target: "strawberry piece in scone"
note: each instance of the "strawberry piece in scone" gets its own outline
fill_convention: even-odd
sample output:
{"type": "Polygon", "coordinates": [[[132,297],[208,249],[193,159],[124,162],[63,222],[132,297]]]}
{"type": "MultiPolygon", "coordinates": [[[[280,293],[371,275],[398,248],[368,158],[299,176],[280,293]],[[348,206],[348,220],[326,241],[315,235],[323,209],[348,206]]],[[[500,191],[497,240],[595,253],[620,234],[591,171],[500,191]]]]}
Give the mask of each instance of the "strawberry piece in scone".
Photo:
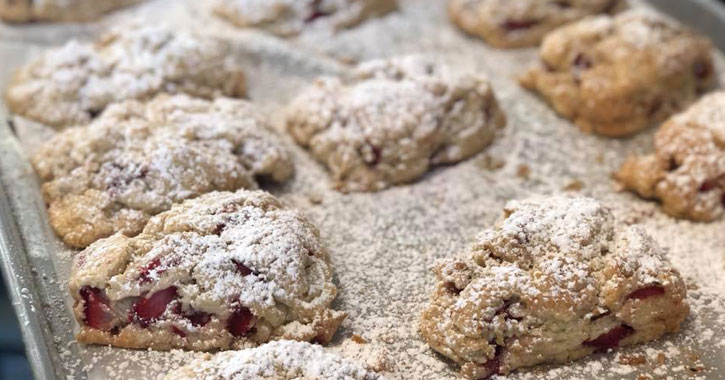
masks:
{"type": "Polygon", "coordinates": [[[76,339],[81,343],[106,344],[120,347],[165,349],[182,348],[197,350],[225,349],[255,346],[270,340],[287,339],[328,343],[346,315],[329,307],[336,294],[327,253],[314,226],[298,212],[285,208],[277,199],[265,192],[241,190],[237,192],[214,192],[180,204],[150,220],[141,234],[131,238],[120,233],[96,242],[78,255],[70,282],[70,290],[75,302],[74,312],[81,327],[76,339]]]}
{"type": "Polygon", "coordinates": [[[437,284],[429,305],[422,315],[420,326],[422,335],[431,347],[459,364],[464,375],[470,378],[484,379],[496,374],[506,374],[518,368],[544,363],[563,363],[598,352],[654,340],[669,332],[676,332],[689,313],[685,283],[664,256],[662,251],[641,228],[617,226],[610,210],[593,199],[556,197],[510,202],[505,209],[505,217],[496,227],[483,231],[471,252],[440,262],[435,269],[437,284]]]}

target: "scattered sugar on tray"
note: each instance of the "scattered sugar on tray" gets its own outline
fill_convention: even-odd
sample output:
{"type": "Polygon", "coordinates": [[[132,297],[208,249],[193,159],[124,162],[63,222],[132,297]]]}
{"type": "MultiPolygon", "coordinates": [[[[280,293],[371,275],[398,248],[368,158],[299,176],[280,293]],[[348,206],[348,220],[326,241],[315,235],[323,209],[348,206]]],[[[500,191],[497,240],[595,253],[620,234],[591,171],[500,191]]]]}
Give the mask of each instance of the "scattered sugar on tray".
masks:
{"type": "MultiPolygon", "coordinates": [[[[533,193],[550,193],[560,189],[560,176],[573,174],[588,181],[584,194],[606,199],[608,205],[619,206],[618,216],[637,218],[658,243],[670,249],[668,256],[689,281],[700,286],[702,292],[722,297],[723,246],[722,223],[703,225],[676,222],[646,202],[627,196],[612,194],[607,173],[618,166],[624,152],[645,149],[652,143],[648,132],[629,141],[605,141],[578,134],[516,88],[508,79],[534,56],[529,52],[500,52],[462,38],[447,26],[442,3],[435,3],[430,12],[419,9],[366,23],[356,30],[346,31],[340,40],[323,39],[317,45],[324,50],[341,49],[367,55],[387,55],[391,51],[412,52],[434,48],[455,54],[466,53],[460,65],[472,64],[485,68],[512,119],[512,129],[489,150],[506,161],[506,167],[498,172],[482,172],[469,162],[436,171],[418,183],[365,197],[356,195],[343,197],[330,191],[320,169],[303,154],[294,153],[299,171],[297,180],[282,192],[285,199],[311,216],[332,248],[331,256],[340,290],[337,303],[352,315],[345,328],[361,332],[367,338],[386,342],[392,361],[401,369],[394,378],[409,378],[412,373],[423,379],[459,379],[454,369],[422,343],[414,329],[419,307],[426,299],[433,277],[429,270],[434,260],[465,249],[475,234],[494,223],[506,200],[526,197],[533,193]],[[531,165],[535,178],[524,185],[511,174],[517,164],[531,165]],[[314,189],[324,201],[320,205],[298,201],[293,192],[314,189]],[[642,206],[649,212],[632,216],[625,211],[642,206]],[[410,39],[392,32],[409,26],[410,39]],[[603,153],[601,163],[593,163],[594,152],[603,153]],[[393,300],[388,296],[390,288],[400,289],[393,300]],[[421,42],[419,35],[432,36],[421,42]]],[[[545,380],[607,378],[611,367],[622,367],[607,354],[565,365],[509,375],[505,380],[545,380]]],[[[682,333],[663,339],[691,347],[708,347],[712,342],[703,338],[710,336],[722,344],[721,322],[700,322],[701,311],[708,310],[724,313],[721,303],[690,295],[693,314],[682,333]],[[710,328],[715,329],[713,335],[699,333],[710,328]],[[683,335],[692,338],[683,342],[683,335]]],[[[188,357],[170,353],[156,353],[88,348],[82,354],[98,356],[101,364],[113,357],[134,358],[133,363],[161,372],[188,362],[188,357]]],[[[654,370],[678,380],[684,374],[671,372],[680,353],[661,350],[657,342],[644,347],[653,351],[652,358],[662,351],[667,357],[667,364],[654,370]]],[[[118,370],[118,379],[128,379],[118,370]]]]}

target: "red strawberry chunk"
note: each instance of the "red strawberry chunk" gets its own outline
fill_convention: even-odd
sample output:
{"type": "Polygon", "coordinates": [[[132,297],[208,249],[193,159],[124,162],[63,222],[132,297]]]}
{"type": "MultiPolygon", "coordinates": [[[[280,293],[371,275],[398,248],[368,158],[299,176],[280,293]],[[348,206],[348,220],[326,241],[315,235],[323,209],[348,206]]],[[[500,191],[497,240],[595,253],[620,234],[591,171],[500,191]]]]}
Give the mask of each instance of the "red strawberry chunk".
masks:
{"type": "Polygon", "coordinates": [[[139,277],[139,283],[142,284],[150,283],[152,280],[150,275],[151,271],[152,271],[161,265],[161,261],[160,258],[155,258],[145,267],[141,269],[139,277]]]}
{"type": "Polygon", "coordinates": [[[183,338],[187,336],[187,335],[184,331],[179,328],[175,326],[172,326],[171,328],[172,332],[173,332],[183,338]]]}
{"type": "Polygon", "coordinates": [[[479,377],[480,380],[489,378],[494,375],[497,375],[501,373],[502,357],[503,351],[503,347],[497,345],[496,347],[495,356],[484,364],[484,373],[482,377],[479,377]]]}
{"type": "Polygon", "coordinates": [[[645,299],[650,297],[657,296],[665,294],[665,288],[657,285],[653,285],[639,289],[630,293],[627,297],[627,299],[645,299]]]}
{"type": "Polygon", "coordinates": [[[507,20],[501,25],[507,32],[524,29],[528,29],[540,23],[538,20],[507,20]]]}
{"type": "Polygon", "coordinates": [[[634,333],[634,329],[626,324],[621,325],[616,327],[592,340],[589,340],[582,343],[585,346],[593,347],[600,351],[604,351],[608,349],[618,347],[621,340],[634,333]]]}
{"type": "Polygon", "coordinates": [[[715,189],[717,186],[717,182],[713,180],[707,180],[702,183],[698,189],[699,192],[708,192],[715,189]]]}
{"type": "Polygon", "coordinates": [[[113,317],[109,305],[109,301],[102,289],[86,286],[80,289],[80,294],[84,302],[84,319],[83,321],[86,326],[103,331],[110,331],[113,327],[113,317]]]}
{"type": "Polygon", "coordinates": [[[233,259],[232,262],[235,264],[237,272],[241,274],[242,276],[246,276],[252,274],[253,272],[252,270],[242,263],[238,261],[233,259]]]}
{"type": "Polygon", "coordinates": [[[241,306],[242,307],[237,307],[229,318],[227,324],[227,329],[233,336],[238,337],[244,336],[251,330],[254,325],[255,321],[255,317],[248,308],[241,306]]]}
{"type": "Polygon", "coordinates": [[[134,316],[143,327],[147,327],[149,323],[155,320],[165,312],[168,306],[173,300],[177,298],[177,288],[173,286],[157,292],[148,298],[143,298],[134,303],[132,308],[134,316]]]}
{"type": "Polygon", "coordinates": [[[187,319],[192,323],[192,325],[199,327],[203,327],[205,325],[209,322],[211,318],[210,314],[203,312],[198,311],[187,315],[184,317],[187,319]]]}

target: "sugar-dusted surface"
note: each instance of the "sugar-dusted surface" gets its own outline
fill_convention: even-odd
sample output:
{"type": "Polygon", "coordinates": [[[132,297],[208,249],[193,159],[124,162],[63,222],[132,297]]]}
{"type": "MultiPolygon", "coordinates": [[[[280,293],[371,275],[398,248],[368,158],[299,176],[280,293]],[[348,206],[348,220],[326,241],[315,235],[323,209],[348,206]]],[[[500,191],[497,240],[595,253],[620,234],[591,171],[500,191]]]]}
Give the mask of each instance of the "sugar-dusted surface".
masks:
{"type": "MultiPolygon", "coordinates": [[[[350,314],[331,350],[387,367],[391,379],[458,379],[457,370],[425,346],[416,330],[418,316],[433,285],[433,261],[466,250],[479,232],[495,223],[506,200],[558,192],[567,187],[609,203],[619,220],[643,226],[668,251],[671,261],[680,270],[690,286],[691,315],[681,332],[654,344],[592,357],[572,364],[513,374],[510,379],[636,379],[640,373],[650,373],[652,378],[725,379],[722,359],[725,355],[725,267],[723,260],[725,221],[703,224],[677,221],[663,214],[655,204],[644,202],[629,194],[615,192],[610,177],[629,153],[649,152],[652,148],[652,129],[627,140],[612,140],[583,134],[557,116],[542,102],[518,87],[512,78],[534,60],[535,50],[503,51],[490,49],[479,40],[465,37],[448,23],[440,0],[403,1],[402,11],[341,32],[332,38],[321,33],[304,34],[295,40],[296,48],[287,47],[284,42],[254,32],[235,29],[200,11],[199,1],[190,6],[201,30],[233,39],[232,52],[248,74],[250,98],[276,118],[282,105],[316,76],[345,70],[332,60],[311,55],[311,51],[324,51],[349,59],[367,59],[407,53],[426,53],[438,56],[457,68],[479,70],[489,76],[504,111],[508,114],[508,125],[499,138],[483,153],[458,165],[436,169],[412,185],[392,188],[378,193],[343,195],[331,190],[328,175],[311,157],[287,139],[297,171],[293,181],[272,191],[312,219],[328,244],[340,293],[334,307],[350,314]],[[371,343],[352,343],[348,338],[355,332],[371,343]]],[[[18,214],[28,241],[30,260],[37,265],[40,287],[49,293],[47,309],[60,354],[71,378],[81,378],[84,370],[94,379],[150,378],[188,362],[193,353],[129,351],[100,347],[82,347],[70,342],[72,325],[66,285],[69,253],[52,240],[29,166],[10,162],[12,141],[2,140],[0,167],[16,204],[24,206],[18,214]]],[[[147,18],[174,17],[184,27],[194,27],[190,13],[160,0],[158,9],[148,6],[147,18]]],[[[36,46],[3,42],[13,61],[38,51],[36,46]]],[[[725,71],[722,56],[718,56],[718,68],[725,71]]]]}
{"type": "Polygon", "coordinates": [[[363,368],[358,364],[328,352],[318,345],[313,345],[306,343],[287,341],[278,341],[266,344],[255,349],[220,353],[212,357],[194,361],[189,365],[167,376],[165,380],[187,380],[212,379],[225,380],[263,378],[272,378],[282,380],[293,380],[302,378],[321,379],[378,380],[385,380],[384,377],[363,368]]]}

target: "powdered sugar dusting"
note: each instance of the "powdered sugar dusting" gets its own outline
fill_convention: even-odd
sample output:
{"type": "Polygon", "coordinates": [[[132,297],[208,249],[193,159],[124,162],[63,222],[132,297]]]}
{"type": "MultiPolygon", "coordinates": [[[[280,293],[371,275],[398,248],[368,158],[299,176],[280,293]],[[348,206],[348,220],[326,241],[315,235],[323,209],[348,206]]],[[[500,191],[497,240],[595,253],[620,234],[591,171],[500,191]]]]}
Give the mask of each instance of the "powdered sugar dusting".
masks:
{"type": "Polygon", "coordinates": [[[139,232],[149,217],[170,208],[174,203],[214,190],[232,190],[257,187],[256,179],[264,177],[274,181],[283,181],[292,175],[292,165],[288,154],[262,117],[247,102],[225,98],[208,101],[191,98],[185,95],[169,96],[163,95],[147,102],[131,101],[114,104],[96,120],[87,126],[72,128],[60,133],[42,146],[33,158],[33,163],[42,181],[45,198],[49,204],[51,224],[67,244],[82,248],[98,239],[119,231],[132,235],[139,232]]]}
{"type": "MultiPolygon", "coordinates": [[[[319,229],[328,246],[339,292],[334,308],[350,313],[329,350],[354,354],[359,344],[348,342],[353,333],[364,337],[370,350],[359,354],[372,360],[386,354],[390,379],[458,380],[457,368],[434,352],[422,341],[416,327],[420,309],[426,303],[434,282],[433,262],[469,248],[472,239],[482,230],[493,226],[507,200],[558,192],[575,180],[582,184],[574,191],[601,200],[614,209],[615,219],[644,228],[658,244],[667,249],[667,256],[690,285],[688,300],[692,310],[680,333],[668,335],[658,342],[594,356],[564,365],[538,367],[499,378],[509,380],[637,379],[641,374],[660,379],[723,379],[722,361],[724,342],[723,270],[724,222],[696,223],[677,221],[661,212],[657,205],[628,194],[614,192],[609,173],[617,169],[627,154],[651,152],[653,129],[630,139],[611,140],[585,135],[554,115],[550,108],[520,88],[511,79],[536,59],[536,50],[500,51],[465,36],[449,23],[443,1],[402,0],[400,11],[336,34],[305,32],[293,43],[306,53],[311,48],[338,56],[365,60],[409,53],[432,53],[459,71],[478,71],[487,75],[509,120],[508,128],[484,153],[458,164],[435,169],[415,183],[372,194],[341,195],[330,188],[329,175],[307,153],[285,140],[295,163],[296,177],[284,186],[272,188],[272,192],[306,214],[319,229]],[[641,353],[646,362],[620,360],[641,353]],[[517,175],[520,167],[527,167],[528,176],[517,175]],[[490,166],[492,158],[501,164],[490,166]]],[[[114,379],[148,379],[188,363],[198,355],[188,352],[134,351],[76,344],[69,333],[74,327],[66,301],[70,251],[55,246],[41,213],[29,212],[27,205],[40,202],[35,185],[26,176],[32,170],[22,160],[17,171],[4,170],[11,161],[2,158],[0,164],[6,191],[27,202],[18,203],[25,229],[35,233],[30,258],[39,272],[39,284],[53,291],[48,313],[69,378],[114,379]],[[60,279],[52,281],[56,270],[60,279]]],[[[335,73],[317,57],[285,56],[290,50],[280,50],[281,42],[267,47],[270,38],[224,29],[225,36],[258,49],[259,59],[236,58],[247,65],[253,101],[272,115],[280,114],[282,105],[321,74],[335,73]]],[[[155,22],[176,11],[167,3],[147,15],[155,22]]],[[[193,15],[204,23],[183,26],[207,31],[209,18],[193,15]]],[[[721,55],[717,56],[719,73],[725,69],[721,55]]],[[[639,8],[643,2],[634,0],[632,5],[639,8]]]]}
{"type": "Polygon", "coordinates": [[[234,352],[225,352],[193,362],[188,366],[170,374],[164,379],[173,380],[222,380],[264,378],[269,378],[283,380],[291,380],[303,378],[318,379],[382,380],[386,377],[366,370],[357,364],[336,355],[326,352],[322,347],[299,342],[285,341],[278,341],[263,345],[257,348],[234,352]]]}
{"type": "Polygon", "coordinates": [[[229,47],[220,41],[181,31],[176,31],[165,25],[149,26],[130,25],[107,32],[94,44],[71,41],[59,48],[48,51],[38,59],[21,68],[14,77],[7,92],[6,100],[11,111],[45,124],[59,128],[88,122],[113,102],[131,99],[145,99],[162,92],[185,93],[206,98],[221,95],[240,97],[245,93],[244,76],[242,72],[226,54],[229,47]]]}

